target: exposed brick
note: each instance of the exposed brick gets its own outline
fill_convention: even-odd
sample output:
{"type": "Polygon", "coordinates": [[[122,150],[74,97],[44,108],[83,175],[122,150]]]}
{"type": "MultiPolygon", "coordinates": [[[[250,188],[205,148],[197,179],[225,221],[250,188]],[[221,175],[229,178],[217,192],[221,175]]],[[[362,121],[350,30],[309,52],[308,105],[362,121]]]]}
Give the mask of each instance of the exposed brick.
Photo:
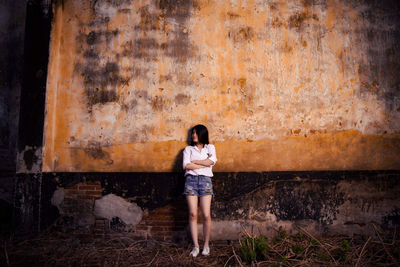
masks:
{"type": "Polygon", "coordinates": [[[173,211],[163,210],[155,212],[160,215],[173,215],[174,214],[173,211]]]}
{"type": "Polygon", "coordinates": [[[101,192],[99,191],[85,191],[85,194],[88,195],[101,196],[101,192]]]}
{"type": "Polygon", "coordinates": [[[164,228],[159,226],[153,226],[151,229],[152,232],[159,231],[164,231],[164,228]]]}
{"type": "Polygon", "coordinates": [[[84,195],[78,195],[78,199],[94,199],[94,196],[84,195]]]}
{"type": "Polygon", "coordinates": [[[172,221],[149,221],[148,220],[147,225],[156,226],[170,226],[176,224],[172,221]]]}
{"type": "Polygon", "coordinates": [[[160,212],[165,212],[170,213],[176,210],[176,208],[171,206],[165,206],[160,208],[159,208],[154,211],[155,212],[159,213],[160,212]]]}
{"type": "Polygon", "coordinates": [[[177,226],[164,226],[164,228],[163,226],[164,230],[169,231],[177,231],[182,230],[186,227],[179,226],[181,227],[177,226]]]}
{"type": "Polygon", "coordinates": [[[150,228],[146,225],[137,225],[136,228],[136,230],[147,230],[150,228]]]}
{"type": "Polygon", "coordinates": [[[81,192],[79,190],[75,189],[68,189],[67,191],[66,189],[66,194],[72,194],[70,195],[74,194],[78,194],[81,192]]]}
{"type": "Polygon", "coordinates": [[[101,182],[99,181],[87,181],[85,182],[80,184],[93,185],[101,185],[101,182]]]}
{"type": "Polygon", "coordinates": [[[172,216],[160,215],[156,216],[158,215],[150,215],[152,216],[148,216],[148,217],[144,219],[148,221],[153,220],[165,221],[173,219],[173,217],[172,216]]]}
{"type": "Polygon", "coordinates": [[[152,236],[173,236],[173,233],[175,232],[171,231],[152,231],[152,236]]]}
{"type": "Polygon", "coordinates": [[[79,188],[79,190],[95,190],[96,186],[94,185],[80,185],[79,188]]]}
{"type": "Polygon", "coordinates": [[[74,186],[65,187],[64,189],[68,189],[66,190],[73,189],[78,189],[78,185],[74,185],[74,186]]]}

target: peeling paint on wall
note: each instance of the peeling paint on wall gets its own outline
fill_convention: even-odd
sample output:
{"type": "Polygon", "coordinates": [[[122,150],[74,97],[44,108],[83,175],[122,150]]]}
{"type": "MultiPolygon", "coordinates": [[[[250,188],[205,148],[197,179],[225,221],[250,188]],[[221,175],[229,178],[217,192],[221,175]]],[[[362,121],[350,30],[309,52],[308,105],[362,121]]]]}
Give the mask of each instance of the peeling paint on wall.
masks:
{"type": "Polygon", "coordinates": [[[279,1],[145,1],[72,1],[55,1],[47,88],[44,159],[43,171],[172,171],[179,154],[186,144],[188,128],[200,122],[209,127],[211,140],[215,144],[221,161],[214,167],[216,171],[319,170],[324,169],[397,169],[400,165],[400,130],[399,49],[400,31],[397,16],[400,5],[390,2],[378,6],[362,1],[312,1],[293,2],[279,1]]]}

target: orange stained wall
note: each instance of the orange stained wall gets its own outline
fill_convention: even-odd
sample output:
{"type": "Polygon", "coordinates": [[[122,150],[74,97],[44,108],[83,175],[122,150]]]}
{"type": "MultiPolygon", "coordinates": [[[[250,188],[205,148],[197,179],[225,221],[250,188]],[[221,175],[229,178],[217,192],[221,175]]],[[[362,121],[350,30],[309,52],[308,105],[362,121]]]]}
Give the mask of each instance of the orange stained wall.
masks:
{"type": "Polygon", "coordinates": [[[398,69],[400,60],[395,33],[399,28],[396,16],[391,17],[390,9],[375,10],[373,6],[362,1],[176,1],[169,0],[137,1],[106,1],[62,0],[54,1],[46,100],[46,113],[43,158],[43,171],[162,172],[178,170],[181,165],[181,153],[186,144],[189,128],[200,122],[208,127],[211,141],[216,146],[218,161],[213,171],[333,170],[376,169],[400,169],[400,99],[398,69]]]}

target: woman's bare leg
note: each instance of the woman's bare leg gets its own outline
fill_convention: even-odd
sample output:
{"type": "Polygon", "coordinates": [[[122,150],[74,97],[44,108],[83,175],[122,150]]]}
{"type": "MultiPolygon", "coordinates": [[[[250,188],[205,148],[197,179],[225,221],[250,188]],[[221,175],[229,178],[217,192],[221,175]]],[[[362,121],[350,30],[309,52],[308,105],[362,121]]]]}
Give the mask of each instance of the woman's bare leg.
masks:
{"type": "Polygon", "coordinates": [[[200,197],[200,206],[203,218],[203,230],[204,242],[204,246],[209,246],[210,235],[211,229],[211,218],[210,214],[211,204],[212,195],[206,195],[200,197]]]}
{"type": "Polygon", "coordinates": [[[198,237],[197,221],[198,209],[198,196],[194,195],[186,195],[186,197],[189,209],[189,222],[190,230],[194,246],[199,248],[198,237]]]}

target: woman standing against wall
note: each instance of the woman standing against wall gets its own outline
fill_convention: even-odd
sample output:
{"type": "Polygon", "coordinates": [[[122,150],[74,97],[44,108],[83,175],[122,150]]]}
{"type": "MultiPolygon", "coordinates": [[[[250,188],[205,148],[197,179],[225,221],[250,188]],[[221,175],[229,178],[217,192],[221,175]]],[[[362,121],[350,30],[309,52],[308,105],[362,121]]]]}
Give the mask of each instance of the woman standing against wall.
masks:
{"type": "Polygon", "coordinates": [[[204,246],[202,251],[202,255],[209,255],[210,251],[209,244],[211,228],[211,215],[210,217],[211,202],[213,191],[211,177],[213,177],[212,168],[215,164],[217,160],[216,153],[214,145],[209,144],[208,131],[205,126],[200,124],[193,127],[191,131],[191,144],[184,149],[183,154],[183,167],[185,171],[185,178],[186,178],[184,190],[189,208],[189,222],[190,230],[194,246],[189,255],[195,257],[199,254],[198,232],[197,223],[198,207],[199,197],[200,199],[200,207],[203,218],[203,228],[204,246]]]}

